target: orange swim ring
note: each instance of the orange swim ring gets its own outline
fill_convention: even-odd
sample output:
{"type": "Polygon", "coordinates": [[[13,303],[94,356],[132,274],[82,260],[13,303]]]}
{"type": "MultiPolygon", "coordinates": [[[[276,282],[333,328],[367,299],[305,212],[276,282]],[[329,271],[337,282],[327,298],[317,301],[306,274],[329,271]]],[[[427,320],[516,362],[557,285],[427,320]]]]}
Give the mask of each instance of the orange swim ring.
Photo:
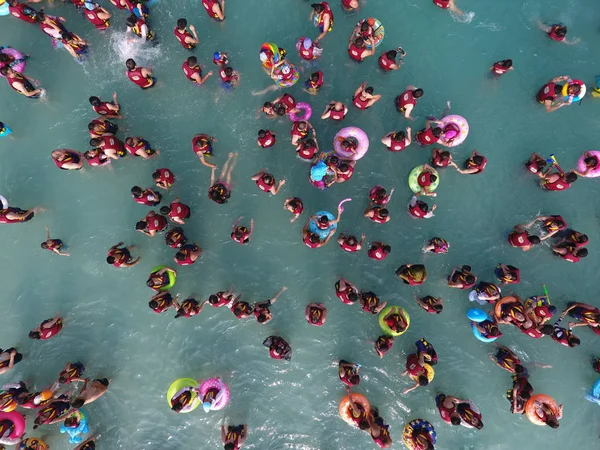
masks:
{"type": "Polygon", "coordinates": [[[494,306],[494,315],[497,322],[502,323],[507,323],[502,317],[503,315],[501,310],[503,305],[511,303],[521,303],[519,298],[512,296],[507,296],[499,300],[494,306]]]}
{"type": "Polygon", "coordinates": [[[368,400],[364,395],[356,393],[351,393],[351,394],[344,396],[340,402],[339,407],[339,414],[342,419],[347,423],[354,426],[354,422],[352,419],[350,411],[350,395],[352,395],[352,399],[354,403],[361,405],[367,414],[370,412],[370,404],[368,400]]]}
{"type": "Polygon", "coordinates": [[[545,426],[546,424],[537,414],[535,405],[536,401],[543,403],[547,405],[554,415],[559,416],[560,414],[560,408],[556,401],[551,397],[547,395],[543,394],[536,394],[531,397],[525,404],[525,413],[528,419],[534,424],[540,426],[545,426]]]}

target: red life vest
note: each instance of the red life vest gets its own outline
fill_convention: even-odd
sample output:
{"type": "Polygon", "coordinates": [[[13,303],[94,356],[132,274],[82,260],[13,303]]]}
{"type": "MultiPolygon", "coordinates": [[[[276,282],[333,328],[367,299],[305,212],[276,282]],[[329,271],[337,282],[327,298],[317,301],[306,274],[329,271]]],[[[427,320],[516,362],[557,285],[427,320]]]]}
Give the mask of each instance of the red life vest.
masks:
{"type": "Polygon", "coordinates": [[[174,29],[174,34],[178,41],[179,41],[183,48],[188,49],[192,49],[197,45],[193,43],[187,43],[186,40],[188,37],[193,39],[193,36],[186,30],[181,31],[176,26],[174,29]]]}
{"type": "Polygon", "coordinates": [[[323,73],[320,71],[315,72],[318,74],[318,78],[316,82],[311,79],[309,79],[309,83],[311,88],[315,88],[316,89],[320,88],[323,84],[323,73]]]}
{"type": "Polygon", "coordinates": [[[450,424],[451,422],[451,417],[450,419],[451,414],[455,412],[455,408],[454,404],[452,408],[448,408],[443,405],[445,398],[444,399],[440,399],[440,400],[437,406],[441,417],[443,421],[450,424]]]}
{"type": "Polygon", "coordinates": [[[172,300],[169,299],[164,297],[162,297],[154,301],[158,302],[157,303],[157,306],[155,308],[151,308],[155,313],[159,314],[166,310],[167,309],[172,305],[172,300]]]}
{"type": "Polygon", "coordinates": [[[345,115],[344,109],[343,109],[340,111],[334,110],[336,109],[331,109],[330,112],[330,119],[338,121],[340,121],[344,119],[345,115]]]}
{"type": "Polygon", "coordinates": [[[416,377],[420,375],[425,371],[424,367],[419,364],[418,356],[415,354],[410,354],[407,358],[406,365],[405,367],[409,374],[416,377]]]}
{"type": "Polygon", "coordinates": [[[417,180],[419,186],[423,187],[427,187],[431,186],[432,182],[431,181],[431,173],[427,171],[423,171],[419,176],[417,180]]]}
{"type": "Polygon", "coordinates": [[[170,170],[165,168],[157,169],[157,170],[160,174],[160,179],[155,181],[166,183],[169,187],[170,186],[175,182],[175,178],[174,175],[170,170]]]}
{"type": "Polygon", "coordinates": [[[128,8],[127,5],[122,3],[122,0],[110,0],[110,1],[113,5],[119,9],[123,9],[123,10],[128,8]]]}
{"type": "Polygon", "coordinates": [[[60,161],[54,158],[53,159],[54,162],[57,167],[62,170],[70,170],[63,167],[68,163],[77,162],[75,161],[79,159],[79,156],[71,152],[65,152],[66,156],[60,161]]]}
{"type": "Polygon", "coordinates": [[[276,141],[276,139],[269,130],[268,132],[267,130],[264,137],[258,137],[257,140],[259,146],[263,148],[268,148],[274,145],[276,141]]]}
{"type": "Polygon", "coordinates": [[[134,201],[139,204],[141,204],[147,206],[155,206],[157,203],[157,201],[160,201],[160,196],[158,199],[152,192],[151,194],[150,190],[147,190],[143,192],[142,197],[133,197],[134,201]]]}
{"type": "Polygon", "coordinates": [[[15,6],[9,5],[9,10],[12,15],[26,22],[31,23],[37,23],[38,21],[36,17],[36,11],[28,5],[23,3],[19,3],[15,6]]]}
{"type": "Polygon", "coordinates": [[[355,292],[354,290],[350,288],[344,291],[340,291],[339,288],[339,283],[337,283],[336,286],[336,295],[343,303],[347,304],[351,304],[355,303],[348,298],[349,294],[355,292]]]}
{"type": "Polygon", "coordinates": [[[299,127],[300,122],[296,121],[293,125],[291,131],[291,135],[294,136],[298,136],[302,138],[303,138],[307,136],[309,131],[309,129],[307,126],[304,130],[300,130],[299,127]]]}
{"type": "Polygon", "coordinates": [[[143,139],[138,139],[138,142],[133,145],[130,145],[126,143],[124,145],[126,150],[133,156],[139,156],[141,155],[137,155],[137,151],[141,149],[141,150],[145,150],[148,145],[147,141],[143,139]]]}
{"type": "Polygon", "coordinates": [[[414,206],[409,207],[409,212],[413,217],[420,218],[424,218],[427,213],[422,211],[420,207],[420,203],[417,202],[414,206]]]}
{"type": "Polygon", "coordinates": [[[390,146],[387,148],[391,151],[397,152],[400,151],[404,150],[406,147],[406,139],[402,139],[401,141],[396,140],[396,139],[393,134],[391,137],[390,146]]]}
{"type": "Polygon", "coordinates": [[[433,3],[437,6],[443,9],[448,9],[450,6],[450,0],[433,0],[433,3]]]}
{"type": "Polygon", "coordinates": [[[358,241],[355,241],[354,245],[350,245],[347,243],[347,239],[344,239],[340,245],[340,246],[344,251],[349,252],[356,252],[359,244],[358,241]]]}
{"type": "Polygon", "coordinates": [[[192,258],[191,253],[191,249],[185,248],[179,251],[184,253],[185,257],[184,259],[180,259],[176,258],[176,261],[178,265],[180,265],[184,266],[193,264],[195,262],[192,258]]]}
{"type": "Polygon", "coordinates": [[[55,319],[50,319],[48,320],[43,322],[41,327],[40,328],[40,339],[42,340],[46,340],[56,335],[62,330],[63,326],[63,324],[62,319],[57,320],[55,324],[50,328],[43,328],[43,324],[55,319]]]}
{"type": "Polygon", "coordinates": [[[110,159],[106,157],[104,153],[101,148],[96,148],[97,152],[98,152],[96,156],[92,158],[87,158],[86,156],[86,160],[89,166],[99,166],[110,163],[110,159]]]}
{"type": "Polygon", "coordinates": [[[229,77],[226,73],[224,69],[223,69],[219,71],[219,75],[222,81],[222,82],[230,84],[230,83],[236,79],[236,77],[235,70],[229,77]]]}
{"type": "Polygon", "coordinates": [[[144,77],[142,74],[142,68],[138,67],[132,70],[127,70],[126,73],[131,82],[142,88],[148,88],[154,84],[152,77],[144,77]]]}
{"type": "Polygon", "coordinates": [[[114,261],[113,266],[118,268],[119,267],[124,263],[126,262],[127,258],[126,254],[124,254],[122,250],[118,249],[113,249],[109,251],[107,256],[111,258],[111,256],[115,258],[115,263],[114,261]]]}
{"type": "Polygon", "coordinates": [[[449,163],[449,158],[442,159],[440,152],[436,152],[435,155],[432,160],[432,165],[434,165],[437,167],[447,167],[449,163]]]}
{"type": "Polygon", "coordinates": [[[413,91],[412,90],[408,90],[404,92],[401,95],[396,98],[396,105],[399,110],[403,112],[405,108],[407,105],[411,105],[415,106],[417,102],[413,95],[413,91]]]}
{"type": "Polygon", "coordinates": [[[304,48],[303,44],[304,40],[303,39],[300,43],[300,56],[305,60],[310,61],[316,58],[314,54],[314,44],[311,44],[310,48],[308,49],[304,48]]]}
{"type": "Polygon", "coordinates": [[[332,31],[334,24],[334,17],[331,9],[328,3],[326,2],[322,2],[320,3],[324,8],[324,9],[319,15],[317,21],[317,27],[321,31],[326,31],[323,29],[324,25],[324,21],[325,15],[329,15],[330,19],[330,23],[329,28],[327,31],[332,31]]]}
{"type": "Polygon", "coordinates": [[[98,106],[92,106],[95,112],[100,115],[110,115],[119,113],[117,112],[119,111],[114,111],[110,109],[106,106],[113,103],[107,102],[103,102],[98,106]]]}
{"type": "Polygon", "coordinates": [[[369,100],[367,99],[362,99],[360,95],[360,93],[353,98],[353,105],[359,109],[363,110],[367,108],[369,100]]]}
{"type": "Polygon", "coordinates": [[[551,191],[560,191],[568,189],[571,185],[571,184],[565,181],[560,178],[553,182],[545,182],[544,184],[544,188],[551,191]]]}
{"type": "Polygon", "coordinates": [[[170,230],[165,236],[165,240],[167,244],[168,245],[172,248],[181,248],[183,245],[186,239],[183,233],[182,232],[178,232],[174,230],[170,230]],[[171,242],[173,243],[168,243],[171,242]]]}
{"type": "Polygon", "coordinates": [[[213,6],[216,4],[220,6],[218,2],[215,0],[202,0],[202,5],[205,9],[209,16],[214,19],[218,19],[218,15],[217,14],[213,12],[213,6]]]}
{"type": "Polygon", "coordinates": [[[30,91],[35,89],[35,88],[30,90],[31,86],[31,84],[24,76],[17,72],[15,72],[15,74],[11,76],[6,76],[7,81],[11,88],[13,89],[20,94],[25,95],[24,93],[19,90],[13,85],[20,82],[24,87],[26,91],[30,92],[30,91]]]}
{"type": "Polygon", "coordinates": [[[337,173],[338,179],[340,178],[345,181],[349,180],[353,175],[354,171],[354,167],[352,166],[348,166],[349,168],[347,172],[345,173],[339,172],[337,173]]]}
{"type": "Polygon", "coordinates": [[[513,232],[509,234],[508,239],[510,244],[514,247],[523,247],[531,245],[528,234],[525,230],[524,232],[513,232]]]}
{"type": "Polygon", "coordinates": [[[570,252],[564,255],[559,255],[561,258],[570,262],[576,263],[579,262],[581,258],[574,255],[570,252]]]}
{"type": "Polygon", "coordinates": [[[387,53],[383,53],[379,58],[378,63],[379,63],[379,67],[386,72],[391,70],[390,67],[393,64],[395,64],[395,60],[392,60],[387,57],[387,53]]]}
{"type": "Polygon", "coordinates": [[[85,15],[89,22],[93,24],[98,30],[105,30],[109,28],[110,24],[109,20],[101,19],[98,15],[101,10],[97,8],[92,10],[85,9],[85,15]]]}
{"type": "Polygon", "coordinates": [[[550,216],[551,218],[545,221],[543,225],[545,229],[549,232],[554,231],[559,231],[564,230],[567,226],[566,221],[561,217],[563,216],[550,216]],[[552,226],[555,221],[557,224],[556,226],[552,226]]]}
{"type": "Polygon", "coordinates": [[[312,160],[317,152],[317,148],[314,146],[310,146],[305,143],[307,142],[301,142],[300,147],[297,151],[298,156],[302,159],[307,160],[312,160]]]}
{"type": "Polygon", "coordinates": [[[194,75],[198,74],[201,79],[202,77],[202,71],[200,66],[199,65],[193,66],[195,67],[190,67],[186,59],[182,65],[182,69],[187,79],[195,83],[199,83],[196,79],[192,78],[194,75]]]}
{"type": "Polygon", "coordinates": [[[557,95],[555,92],[555,88],[556,84],[552,82],[543,86],[539,91],[537,95],[537,100],[541,103],[543,103],[548,100],[553,101],[556,99],[557,95]]]}
{"type": "Polygon", "coordinates": [[[502,65],[498,63],[494,63],[493,68],[492,67],[493,72],[500,75],[505,73],[509,70],[502,65]]]}
{"type": "Polygon", "coordinates": [[[524,329],[522,326],[516,325],[518,329],[530,337],[535,338],[535,339],[540,338],[544,336],[545,335],[535,328],[524,329]]]}
{"type": "Polygon", "coordinates": [[[126,152],[124,148],[124,144],[117,138],[113,135],[104,135],[99,138],[104,142],[102,146],[103,150],[113,150],[121,157],[125,156],[126,152]]]}
{"type": "Polygon", "coordinates": [[[556,31],[561,27],[558,25],[553,25],[549,33],[548,34],[550,38],[551,39],[555,41],[560,42],[564,41],[566,37],[566,35],[561,37],[556,34],[556,31]]]}
{"type": "Polygon", "coordinates": [[[389,216],[383,217],[381,217],[379,213],[380,209],[379,208],[375,208],[373,217],[371,217],[371,220],[377,223],[386,223],[387,217],[389,216]]]}
{"type": "Polygon", "coordinates": [[[481,164],[477,164],[470,158],[468,159],[466,164],[467,168],[471,169],[472,168],[476,168],[477,172],[472,173],[475,174],[480,173],[484,170],[487,163],[487,158],[483,157],[483,161],[481,164]]]}
{"type": "Polygon", "coordinates": [[[374,248],[370,248],[368,251],[368,256],[373,259],[378,260],[383,260],[387,257],[388,253],[383,252],[383,246],[379,245],[378,246],[374,248]]]}
{"type": "Polygon", "coordinates": [[[33,213],[29,216],[21,216],[20,215],[18,219],[10,219],[7,217],[9,213],[13,213],[22,211],[17,208],[13,208],[9,207],[10,208],[0,210],[0,223],[3,224],[18,223],[27,221],[29,217],[30,218],[33,217],[33,213]]]}
{"type": "Polygon", "coordinates": [[[317,241],[316,243],[311,242],[310,239],[310,235],[307,235],[303,237],[303,240],[304,244],[311,248],[315,248],[319,247],[321,243],[317,241]]]}
{"type": "Polygon", "coordinates": [[[351,10],[354,9],[351,4],[351,1],[353,0],[342,0],[342,4],[343,8],[347,10],[351,10]]]}
{"type": "Polygon", "coordinates": [[[152,40],[154,37],[154,33],[147,23],[146,22],[144,18],[140,18],[138,17],[134,26],[130,27],[133,33],[137,35],[139,37],[145,37],[141,34],[143,33],[142,28],[145,24],[146,26],[146,37],[145,35],[146,40],[152,40]]]}
{"type": "Polygon", "coordinates": [[[367,49],[366,47],[362,47],[360,48],[356,46],[354,42],[349,46],[348,51],[348,53],[351,59],[360,63],[363,59],[362,55],[367,49]]]}
{"type": "Polygon", "coordinates": [[[231,238],[236,242],[243,245],[244,244],[248,243],[250,234],[248,229],[245,227],[239,227],[236,229],[240,229],[242,230],[242,234],[240,236],[236,235],[235,231],[231,233],[231,238]]]}
{"type": "MultiPolygon", "coordinates": [[[[40,27],[43,32],[49,36],[53,38],[58,39],[60,38],[60,32],[57,32],[55,28],[50,25],[43,23],[40,22],[40,27]]],[[[50,18],[50,21],[55,23],[56,25],[60,27],[60,26],[55,19],[50,18]]]]}
{"type": "Polygon", "coordinates": [[[430,145],[436,143],[439,139],[439,137],[435,137],[433,134],[433,130],[432,128],[428,128],[428,129],[421,131],[417,133],[416,137],[419,143],[425,146],[430,145]]]}
{"type": "Polygon", "coordinates": [[[285,106],[287,111],[291,111],[291,110],[295,109],[297,103],[295,99],[289,94],[284,94],[280,101],[280,103],[284,105],[285,106]]]}
{"type": "Polygon", "coordinates": [[[274,184],[274,182],[270,185],[265,182],[264,179],[264,175],[262,176],[256,180],[256,183],[259,188],[260,189],[265,192],[269,192],[274,184]]]}
{"type": "Polygon", "coordinates": [[[170,207],[171,210],[168,216],[172,219],[184,219],[189,218],[191,213],[190,208],[186,205],[182,203],[178,202],[171,202],[170,207]]]}
{"type": "Polygon", "coordinates": [[[155,215],[150,217],[146,217],[147,222],[149,231],[160,231],[164,230],[167,226],[167,222],[165,218],[163,216],[159,215],[155,215]]]}

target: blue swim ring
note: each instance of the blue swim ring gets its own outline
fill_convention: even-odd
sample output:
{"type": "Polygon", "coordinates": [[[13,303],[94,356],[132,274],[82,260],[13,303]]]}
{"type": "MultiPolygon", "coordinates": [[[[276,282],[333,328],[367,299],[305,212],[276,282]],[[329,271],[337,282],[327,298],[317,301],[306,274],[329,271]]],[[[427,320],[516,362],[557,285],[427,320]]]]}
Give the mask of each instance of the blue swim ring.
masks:
{"type": "Polygon", "coordinates": [[[79,444],[83,442],[83,438],[79,435],[86,434],[89,432],[88,422],[88,418],[87,414],[84,410],[80,409],[67,417],[71,417],[75,415],[80,415],[80,422],[78,427],[74,428],[68,428],[63,424],[60,430],[61,433],[68,433],[70,437],[68,441],[72,444],[79,444]]]}
{"type": "Polygon", "coordinates": [[[472,321],[477,322],[477,323],[482,322],[488,318],[488,316],[486,312],[480,309],[476,308],[473,308],[468,310],[466,314],[468,318],[472,321]]]}
{"type": "Polygon", "coordinates": [[[6,136],[12,133],[12,129],[6,125],[4,125],[4,127],[0,133],[0,137],[6,136]]]}
{"type": "MultiPolygon", "coordinates": [[[[331,225],[326,229],[320,229],[314,220],[309,221],[309,231],[319,236],[321,240],[326,239],[331,229],[336,230],[338,225],[337,223],[331,225]]],[[[331,222],[337,218],[332,213],[325,211],[319,211],[314,215],[318,217],[325,215],[331,222]]]]}
{"type": "Polygon", "coordinates": [[[585,395],[585,399],[591,402],[595,403],[600,404],[600,379],[598,379],[594,384],[592,387],[591,394],[587,394],[585,395]]]}
{"type": "Polygon", "coordinates": [[[474,322],[471,322],[470,325],[472,329],[473,334],[476,338],[482,342],[488,343],[493,342],[497,339],[496,337],[492,338],[487,338],[483,336],[475,326],[474,322]]]}
{"type": "Polygon", "coordinates": [[[4,1],[0,6],[0,16],[4,16],[9,15],[10,12],[9,9],[8,1],[4,1]]]}

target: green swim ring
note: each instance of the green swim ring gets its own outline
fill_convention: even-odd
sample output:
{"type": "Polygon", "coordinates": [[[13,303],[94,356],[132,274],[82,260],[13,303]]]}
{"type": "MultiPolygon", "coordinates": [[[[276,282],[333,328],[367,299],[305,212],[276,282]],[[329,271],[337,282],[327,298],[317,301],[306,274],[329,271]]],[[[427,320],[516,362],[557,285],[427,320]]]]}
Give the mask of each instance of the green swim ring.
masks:
{"type": "Polygon", "coordinates": [[[378,320],[380,327],[385,334],[393,336],[397,336],[401,335],[409,329],[410,323],[410,316],[404,308],[397,306],[388,306],[382,310],[379,315],[378,320]],[[394,331],[385,323],[384,318],[391,313],[395,313],[400,315],[404,317],[407,323],[406,329],[400,332],[394,331]]]}
{"type": "MultiPolygon", "coordinates": [[[[170,272],[170,270],[167,274],[169,279],[169,283],[165,286],[159,289],[162,291],[165,291],[170,289],[175,285],[176,281],[176,273],[170,272]]],[[[151,274],[153,274],[168,266],[162,265],[160,265],[151,270],[151,274]]]]}
{"type": "MultiPolygon", "coordinates": [[[[189,378],[182,378],[174,381],[169,387],[167,391],[167,401],[170,407],[172,407],[172,399],[178,391],[186,387],[198,388],[198,384],[196,380],[189,378]]],[[[192,398],[191,409],[184,411],[179,412],[181,413],[188,413],[194,410],[201,404],[200,400],[195,392],[192,394],[192,398]]]]}
{"type": "MultiPolygon", "coordinates": [[[[408,184],[411,190],[415,193],[419,193],[422,189],[418,182],[418,179],[424,169],[424,165],[421,165],[414,168],[410,173],[408,179],[408,184]]],[[[438,187],[440,178],[438,173],[436,169],[429,169],[432,173],[437,179],[429,187],[429,191],[432,192],[438,187]]]]}

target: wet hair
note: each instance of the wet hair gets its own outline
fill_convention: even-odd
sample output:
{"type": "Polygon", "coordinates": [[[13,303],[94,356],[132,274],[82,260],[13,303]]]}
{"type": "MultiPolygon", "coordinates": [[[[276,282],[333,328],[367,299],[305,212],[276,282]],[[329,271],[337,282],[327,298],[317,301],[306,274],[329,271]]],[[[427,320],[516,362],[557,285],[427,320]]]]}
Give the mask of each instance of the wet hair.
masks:
{"type": "Polygon", "coordinates": [[[4,75],[8,75],[7,74],[9,70],[10,68],[11,70],[10,66],[5,66],[0,69],[0,74],[4,75]]]}
{"type": "Polygon", "coordinates": [[[287,204],[293,208],[297,208],[296,207],[300,206],[300,204],[299,199],[295,198],[292,198],[287,204]]]}
{"type": "Polygon", "coordinates": [[[337,165],[339,162],[340,161],[338,156],[334,155],[333,155],[328,158],[328,163],[333,165],[337,165]]]}
{"type": "Polygon", "coordinates": [[[346,243],[349,245],[353,245],[357,243],[358,242],[354,236],[348,236],[346,239],[346,243]]]}
{"type": "Polygon", "coordinates": [[[262,129],[258,131],[258,137],[260,138],[264,138],[266,135],[266,131],[262,129]]]}
{"type": "Polygon", "coordinates": [[[127,17],[126,21],[127,25],[131,27],[135,26],[137,22],[137,17],[134,15],[130,15],[132,16],[127,17]]]}
{"type": "Polygon", "coordinates": [[[185,18],[181,18],[177,20],[177,28],[181,30],[183,30],[187,25],[187,21],[185,18]]]}
{"type": "Polygon", "coordinates": [[[310,138],[304,141],[305,146],[314,147],[316,147],[316,141],[314,139],[310,138]]]}
{"type": "Polygon", "coordinates": [[[379,208],[379,215],[382,217],[387,217],[389,215],[389,211],[385,208],[381,208],[380,210],[379,208]]]}
{"type": "Polygon", "coordinates": [[[42,242],[44,243],[40,243],[42,244],[40,245],[42,249],[46,249],[48,248],[48,244],[46,242],[42,242]]]}
{"type": "Polygon", "coordinates": [[[529,240],[531,244],[536,245],[540,243],[541,241],[539,237],[534,235],[530,235],[532,236],[529,236],[529,240]]]}
{"type": "Polygon", "coordinates": [[[492,336],[498,336],[500,335],[500,331],[497,326],[494,325],[492,328],[490,328],[489,334],[492,336]]]}
{"type": "Polygon", "coordinates": [[[573,335],[570,335],[568,338],[568,343],[570,347],[580,346],[580,339],[577,337],[573,335]]]}
{"type": "Polygon", "coordinates": [[[111,255],[106,258],[107,263],[110,264],[115,264],[113,263],[117,260],[115,260],[114,256],[111,255]]]}
{"type": "Polygon", "coordinates": [[[561,94],[563,86],[558,84],[554,86],[554,93],[557,94],[561,94]]]}
{"type": "Polygon", "coordinates": [[[279,103],[278,103],[273,106],[275,113],[279,116],[283,116],[286,114],[286,110],[285,106],[279,103]]]}
{"type": "Polygon", "coordinates": [[[184,260],[186,257],[185,252],[184,252],[180,250],[176,253],[175,258],[180,261],[184,260]]]}
{"type": "Polygon", "coordinates": [[[145,221],[140,221],[136,223],[135,228],[137,230],[142,230],[146,228],[147,224],[145,221]]]}
{"type": "Polygon", "coordinates": [[[42,21],[46,18],[46,14],[42,11],[38,11],[36,14],[36,18],[38,21],[42,21]]]}
{"type": "Polygon", "coordinates": [[[154,285],[154,281],[153,283],[152,277],[147,280],[146,285],[149,287],[153,287],[154,285]]]}
{"type": "Polygon", "coordinates": [[[90,98],[89,96],[89,103],[94,106],[98,106],[101,102],[99,98],[95,96],[91,96],[90,98]]]}
{"type": "Polygon", "coordinates": [[[418,88],[414,90],[413,91],[412,93],[413,97],[418,98],[422,97],[424,93],[423,89],[419,88],[418,88]]]}
{"type": "Polygon", "coordinates": [[[368,87],[363,91],[365,92],[372,95],[374,91],[374,88],[372,87],[368,87]]]}
{"type": "Polygon", "coordinates": [[[319,77],[319,73],[317,72],[310,74],[310,80],[315,82],[318,81],[319,77]]]}
{"type": "Polygon", "coordinates": [[[524,390],[520,395],[523,400],[527,400],[531,397],[531,393],[528,390],[524,390]]]}
{"type": "Polygon", "coordinates": [[[126,137],[125,142],[127,145],[132,146],[134,144],[133,137],[126,137]]]}
{"type": "Polygon", "coordinates": [[[79,421],[74,417],[68,417],[64,420],[64,424],[66,428],[75,428],[79,425],[79,421]]]}
{"type": "Polygon", "coordinates": [[[468,283],[466,284],[471,284],[475,283],[476,279],[474,275],[470,274],[469,274],[465,276],[465,281],[468,283]]]}
{"type": "Polygon", "coordinates": [[[92,138],[91,140],[90,138],[89,144],[90,146],[97,147],[102,143],[102,140],[98,138],[92,138]]]}
{"type": "Polygon", "coordinates": [[[324,224],[328,223],[329,221],[328,217],[324,215],[323,215],[318,218],[319,223],[324,224]]]}
{"type": "Polygon", "coordinates": [[[193,67],[197,65],[198,63],[197,58],[194,56],[190,56],[187,60],[188,66],[193,67]]]}
{"type": "Polygon", "coordinates": [[[257,321],[260,323],[264,323],[268,318],[268,316],[263,313],[260,313],[257,317],[257,321]]]}
{"type": "Polygon", "coordinates": [[[386,57],[391,60],[395,60],[395,59],[397,55],[397,51],[395,50],[391,50],[385,53],[386,57]]]}
{"type": "Polygon", "coordinates": [[[434,304],[432,307],[436,313],[437,314],[441,313],[443,309],[443,305],[441,304],[434,304]]]}
{"type": "Polygon", "coordinates": [[[214,305],[215,304],[219,301],[219,297],[217,295],[213,294],[211,294],[208,299],[208,301],[209,303],[214,305]]]}
{"type": "Polygon", "coordinates": [[[126,60],[126,65],[127,69],[132,70],[136,68],[136,63],[134,59],[130,58],[126,60]]]}
{"type": "Polygon", "coordinates": [[[428,207],[427,203],[420,201],[419,200],[417,205],[422,212],[427,213],[428,211],[428,207]]]}
{"type": "Polygon", "coordinates": [[[359,423],[359,429],[365,431],[363,430],[367,430],[371,427],[370,426],[368,422],[369,421],[363,420],[359,423]]]}
{"type": "Polygon", "coordinates": [[[158,170],[154,172],[153,172],[152,176],[153,180],[157,181],[161,178],[161,174],[158,170]]]}
{"type": "Polygon", "coordinates": [[[235,446],[233,443],[229,443],[224,445],[224,450],[234,450],[235,446]]]}
{"type": "Polygon", "coordinates": [[[436,138],[440,136],[443,130],[441,128],[437,127],[432,130],[432,133],[436,138]]]}
{"type": "Polygon", "coordinates": [[[506,68],[508,68],[512,67],[513,64],[512,59],[506,59],[501,62],[501,65],[506,68]]]}
{"type": "Polygon", "coordinates": [[[563,25],[557,25],[555,29],[555,34],[560,37],[562,37],[566,36],[567,32],[567,27],[563,25]]]}
{"type": "Polygon", "coordinates": [[[598,163],[598,158],[594,157],[588,157],[584,159],[584,161],[585,165],[589,167],[596,167],[598,163]]]}
{"type": "Polygon", "coordinates": [[[546,420],[546,425],[547,425],[554,429],[558,428],[560,424],[558,420],[555,416],[549,416],[546,420]]]}
{"type": "Polygon", "coordinates": [[[40,332],[36,331],[31,331],[29,334],[29,338],[32,339],[40,339],[41,337],[41,336],[40,332]]]}
{"type": "Polygon", "coordinates": [[[171,211],[171,208],[168,206],[164,206],[160,208],[160,214],[164,215],[168,215],[171,211]]]}
{"type": "Polygon", "coordinates": [[[347,295],[349,296],[347,296],[350,301],[354,302],[358,301],[359,297],[357,293],[353,292],[352,292],[347,295]]]}
{"type": "Polygon", "coordinates": [[[136,197],[140,197],[143,193],[142,189],[138,186],[135,186],[131,188],[131,194],[136,197]]]}
{"type": "Polygon", "coordinates": [[[320,3],[314,3],[310,5],[312,6],[311,7],[315,12],[320,13],[324,11],[325,10],[324,6],[320,3]]]}
{"type": "Polygon", "coordinates": [[[461,421],[460,417],[457,415],[453,415],[450,417],[451,423],[452,425],[456,426],[460,425],[461,421]]]}
{"type": "Polygon", "coordinates": [[[94,153],[97,153],[99,149],[95,148],[89,150],[84,153],[84,157],[89,160],[89,159],[93,159],[95,157],[94,153]]]}
{"type": "Polygon", "coordinates": [[[230,76],[233,74],[233,69],[231,67],[227,67],[224,69],[225,75],[230,76]]]}
{"type": "Polygon", "coordinates": [[[6,54],[2,53],[0,53],[0,62],[9,62],[10,60],[10,56],[6,54]]]}
{"type": "Polygon", "coordinates": [[[576,250],[575,249],[574,254],[577,256],[582,258],[587,256],[588,254],[588,250],[585,248],[581,248],[576,250]]]}
{"type": "Polygon", "coordinates": [[[524,372],[525,371],[525,367],[523,365],[519,364],[515,364],[514,369],[516,374],[519,374],[524,372]]]}
{"type": "Polygon", "coordinates": [[[395,132],[393,136],[395,140],[399,140],[407,138],[406,137],[406,135],[404,131],[397,131],[399,132],[395,132]]]}
{"type": "Polygon", "coordinates": [[[274,106],[272,102],[266,102],[263,104],[263,108],[272,108],[274,106]]]}
{"type": "Polygon", "coordinates": [[[76,408],[82,408],[80,407],[84,406],[84,400],[78,398],[71,402],[71,407],[76,408]]]}
{"type": "Polygon", "coordinates": [[[314,233],[310,233],[309,236],[309,242],[312,243],[316,243],[320,242],[320,240],[319,236],[314,233]]]}
{"type": "Polygon", "coordinates": [[[350,168],[349,164],[345,162],[341,162],[343,163],[339,164],[338,169],[343,172],[345,172],[349,170],[350,168]]]}
{"type": "Polygon", "coordinates": [[[577,174],[574,173],[574,172],[570,172],[566,174],[565,179],[568,183],[572,183],[578,179],[577,174]]]}
{"type": "Polygon", "coordinates": [[[267,173],[265,173],[261,178],[266,184],[270,185],[274,184],[275,181],[273,176],[271,174],[267,173]]]}
{"type": "Polygon", "coordinates": [[[430,175],[430,180],[432,183],[436,181],[437,180],[437,176],[433,174],[430,175]]]}
{"type": "Polygon", "coordinates": [[[356,47],[361,48],[365,46],[365,43],[363,38],[361,37],[359,37],[355,39],[354,44],[356,47]]]}
{"type": "Polygon", "coordinates": [[[473,162],[478,165],[479,165],[483,164],[484,160],[483,156],[479,155],[475,155],[474,157],[473,155],[473,162]]]}
{"type": "Polygon", "coordinates": [[[427,376],[423,375],[420,375],[418,379],[418,382],[419,386],[426,386],[429,384],[429,380],[428,380],[427,376]]]}
{"type": "Polygon", "coordinates": [[[156,309],[158,306],[158,302],[155,300],[151,300],[149,303],[149,307],[153,309],[156,309]]]}

